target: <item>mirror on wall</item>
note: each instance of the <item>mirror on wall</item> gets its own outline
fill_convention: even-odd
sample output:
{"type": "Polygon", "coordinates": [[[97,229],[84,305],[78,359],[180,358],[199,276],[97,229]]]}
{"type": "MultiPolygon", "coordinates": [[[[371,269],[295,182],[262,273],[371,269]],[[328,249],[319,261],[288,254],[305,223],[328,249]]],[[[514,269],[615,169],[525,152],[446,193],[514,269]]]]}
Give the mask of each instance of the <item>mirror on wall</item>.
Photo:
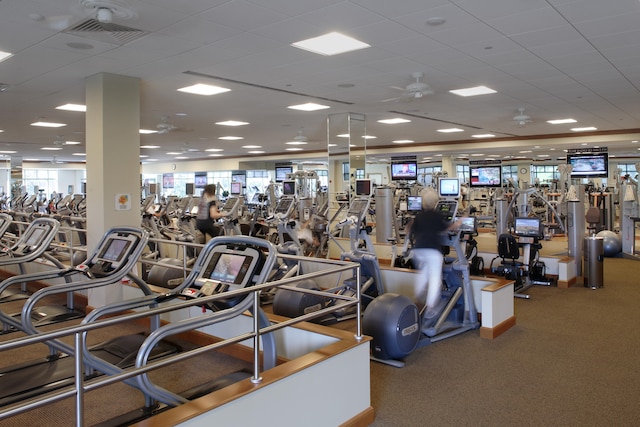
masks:
{"type": "Polygon", "coordinates": [[[327,141],[329,184],[329,194],[330,200],[336,200],[336,195],[343,194],[348,198],[355,189],[355,182],[357,174],[364,174],[366,159],[365,155],[366,143],[366,120],[364,114],[354,113],[329,115],[327,119],[327,141]]]}
{"type": "Polygon", "coordinates": [[[23,165],[21,156],[11,156],[10,161],[10,179],[11,197],[18,197],[22,193],[23,177],[23,165]]]}

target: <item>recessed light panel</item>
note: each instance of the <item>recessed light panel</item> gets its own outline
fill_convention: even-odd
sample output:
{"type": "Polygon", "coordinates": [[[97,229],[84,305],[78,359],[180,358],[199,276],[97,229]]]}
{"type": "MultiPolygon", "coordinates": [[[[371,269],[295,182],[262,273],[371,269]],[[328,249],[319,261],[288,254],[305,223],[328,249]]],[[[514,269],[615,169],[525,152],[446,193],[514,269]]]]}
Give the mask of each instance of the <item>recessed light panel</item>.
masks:
{"type": "Polygon", "coordinates": [[[598,129],[595,127],[579,127],[577,128],[571,128],[571,131],[578,132],[590,131],[594,131],[598,129]]]}
{"type": "Polygon", "coordinates": [[[394,124],[407,123],[412,121],[407,119],[401,118],[393,118],[391,119],[386,119],[378,120],[379,123],[388,124],[394,124]]]}
{"type": "Polygon", "coordinates": [[[318,54],[326,56],[330,56],[357,50],[370,47],[370,45],[353,38],[337,32],[332,32],[324,35],[304,40],[291,44],[292,46],[318,54]]]}
{"type": "Polygon", "coordinates": [[[214,95],[230,91],[230,89],[225,88],[217,86],[202,84],[197,84],[190,86],[177,89],[177,90],[182,92],[195,94],[199,95],[208,96],[214,95]]]}
{"type": "Polygon", "coordinates": [[[243,137],[235,136],[223,136],[218,138],[220,140],[229,140],[231,141],[236,140],[240,140],[244,139],[243,137]]]}
{"type": "Polygon", "coordinates": [[[330,107],[325,105],[313,103],[304,103],[306,104],[302,104],[289,106],[286,108],[304,111],[314,111],[331,108],[330,107]]]}
{"type": "Polygon", "coordinates": [[[143,145],[139,148],[148,149],[156,149],[160,147],[161,146],[155,145],[143,145]]]}
{"type": "Polygon", "coordinates": [[[465,131],[463,129],[455,128],[448,128],[446,129],[439,129],[436,131],[443,133],[450,133],[461,132],[465,131]]]}
{"type": "Polygon", "coordinates": [[[54,108],[61,110],[69,111],[86,112],[86,105],[74,104],[65,104],[54,108]]]}
{"type": "Polygon", "coordinates": [[[231,120],[227,120],[227,121],[218,122],[214,123],[217,125],[226,126],[239,126],[248,125],[249,123],[247,122],[231,120]]]}
{"type": "Polygon", "coordinates": [[[482,95],[487,94],[498,93],[494,90],[485,86],[477,86],[475,87],[466,88],[455,90],[448,91],[454,94],[465,97],[482,95]]]}
{"type": "Polygon", "coordinates": [[[62,147],[42,147],[41,150],[50,151],[57,151],[62,150],[62,147]]]}
{"type": "Polygon", "coordinates": [[[396,140],[392,141],[393,143],[400,144],[412,143],[416,141],[408,139],[399,139],[401,140],[396,140]]]}
{"type": "Polygon", "coordinates": [[[488,133],[486,134],[477,134],[471,135],[471,137],[476,138],[488,138],[495,137],[495,135],[493,134],[488,133]]]}
{"type": "Polygon", "coordinates": [[[142,134],[153,134],[158,132],[157,130],[143,129],[139,129],[139,133],[142,134]]]}
{"type": "Polygon", "coordinates": [[[8,52],[0,51],[0,62],[1,62],[6,59],[14,55],[8,52]]]}
{"type": "Polygon", "coordinates": [[[49,127],[54,128],[63,127],[67,125],[62,123],[46,122],[41,121],[37,122],[31,123],[31,126],[45,127],[49,127]]]}
{"type": "Polygon", "coordinates": [[[570,118],[565,118],[567,119],[560,119],[548,120],[547,123],[552,124],[563,124],[574,123],[578,122],[574,119],[570,118]]]}

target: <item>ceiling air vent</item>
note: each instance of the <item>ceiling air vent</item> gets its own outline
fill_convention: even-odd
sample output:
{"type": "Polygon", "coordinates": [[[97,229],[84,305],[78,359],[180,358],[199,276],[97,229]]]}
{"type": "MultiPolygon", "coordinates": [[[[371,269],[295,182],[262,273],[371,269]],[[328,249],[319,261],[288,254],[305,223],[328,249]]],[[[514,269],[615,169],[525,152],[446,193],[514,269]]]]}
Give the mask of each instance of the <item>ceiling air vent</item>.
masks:
{"type": "Polygon", "coordinates": [[[87,19],[63,31],[66,33],[95,40],[122,45],[129,43],[142,37],[149,32],[112,23],[104,23],[94,19],[87,19]]]}

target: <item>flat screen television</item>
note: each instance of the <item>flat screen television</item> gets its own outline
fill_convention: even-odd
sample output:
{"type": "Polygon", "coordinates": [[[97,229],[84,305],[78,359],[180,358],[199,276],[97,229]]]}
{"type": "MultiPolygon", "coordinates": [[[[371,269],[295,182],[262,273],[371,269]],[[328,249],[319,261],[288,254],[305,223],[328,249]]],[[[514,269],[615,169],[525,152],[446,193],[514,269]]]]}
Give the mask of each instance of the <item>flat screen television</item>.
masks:
{"type": "Polygon", "coordinates": [[[246,174],[242,173],[240,173],[236,174],[232,173],[232,182],[238,182],[242,184],[243,186],[246,185],[246,174]]]}
{"type": "Polygon", "coordinates": [[[572,165],[571,178],[606,178],[608,175],[608,153],[604,152],[597,153],[569,154],[567,156],[567,164],[572,165]]]}
{"type": "Polygon", "coordinates": [[[539,238],[543,236],[542,229],[542,224],[539,218],[527,217],[516,217],[514,221],[514,235],[521,237],[532,237],[539,238]]]}
{"type": "Polygon", "coordinates": [[[295,194],[296,182],[294,181],[287,180],[283,181],[283,195],[288,196],[294,196],[295,194]]]}
{"type": "Polygon", "coordinates": [[[356,192],[356,196],[370,196],[372,193],[372,189],[371,180],[367,179],[356,179],[356,183],[355,181],[356,186],[355,190],[356,192]]]}
{"type": "Polygon", "coordinates": [[[293,173],[293,167],[291,166],[277,166],[275,169],[276,182],[282,182],[287,179],[287,175],[291,173],[293,173]]]}
{"type": "Polygon", "coordinates": [[[491,166],[470,166],[470,187],[501,187],[501,165],[493,165],[491,166]]]}
{"type": "Polygon", "coordinates": [[[408,196],[407,199],[407,211],[412,212],[418,212],[422,210],[422,197],[420,196],[408,196]]]}
{"type": "Polygon", "coordinates": [[[232,182],[231,185],[230,190],[230,194],[233,195],[240,195],[242,192],[242,183],[240,182],[232,182]]]}
{"type": "Polygon", "coordinates": [[[460,196],[460,182],[459,178],[440,178],[438,181],[438,188],[439,196],[443,198],[456,198],[460,196]]]}
{"type": "Polygon", "coordinates": [[[417,180],[417,162],[407,161],[401,162],[391,162],[391,180],[417,180]]]}

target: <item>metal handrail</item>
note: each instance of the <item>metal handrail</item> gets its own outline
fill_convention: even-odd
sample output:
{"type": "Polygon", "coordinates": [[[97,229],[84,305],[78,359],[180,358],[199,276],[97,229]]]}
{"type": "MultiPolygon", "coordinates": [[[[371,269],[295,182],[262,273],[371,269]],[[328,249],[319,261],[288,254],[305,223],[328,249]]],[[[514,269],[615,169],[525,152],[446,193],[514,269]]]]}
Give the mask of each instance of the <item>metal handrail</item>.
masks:
{"type": "MultiPolygon", "coordinates": [[[[260,348],[258,343],[261,335],[291,326],[354,305],[357,311],[356,340],[362,340],[360,294],[360,265],[352,262],[312,258],[311,261],[333,264],[333,268],[275,281],[201,298],[172,303],[166,306],[154,308],[141,312],[136,312],[94,321],[90,323],[62,328],[54,331],[13,339],[0,344],[0,352],[75,334],[74,356],[76,361],[75,372],[76,377],[75,384],[37,398],[29,399],[9,406],[0,410],[0,420],[15,415],[70,397],[76,397],[76,426],[84,426],[83,411],[84,393],[184,360],[208,351],[250,339],[254,340],[254,365],[253,382],[260,382],[259,367],[260,348]],[[121,373],[84,381],[84,348],[82,336],[87,332],[97,329],[182,309],[236,296],[252,294],[254,313],[258,312],[260,291],[280,287],[293,291],[324,295],[331,298],[345,300],[344,304],[323,309],[265,327],[259,328],[254,314],[253,331],[198,348],[161,359],[138,368],[130,368],[121,373]],[[353,270],[357,280],[356,295],[351,297],[324,291],[312,290],[287,286],[302,279],[318,277],[328,274],[338,273],[353,270]]],[[[291,256],[306,261],[311,260],[305,257],[291,256]]],[[[158,295],[162,298],[167,296],[158,295]]]]}

